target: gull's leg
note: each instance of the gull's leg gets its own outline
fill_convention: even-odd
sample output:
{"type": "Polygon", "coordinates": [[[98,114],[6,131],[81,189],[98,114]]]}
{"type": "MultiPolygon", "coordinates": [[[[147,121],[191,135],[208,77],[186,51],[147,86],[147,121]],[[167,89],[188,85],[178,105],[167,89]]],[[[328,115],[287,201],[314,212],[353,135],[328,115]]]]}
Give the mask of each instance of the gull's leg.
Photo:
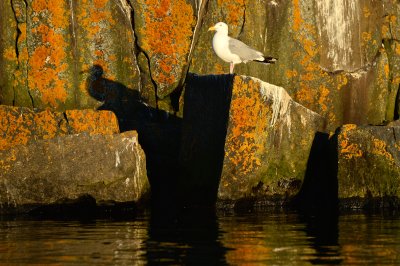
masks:
{"type": "Polygon", "coordinates": [[[233,74],[234,67],[234,63],[232,61],[230,64],[230,74],[233,74]]]}

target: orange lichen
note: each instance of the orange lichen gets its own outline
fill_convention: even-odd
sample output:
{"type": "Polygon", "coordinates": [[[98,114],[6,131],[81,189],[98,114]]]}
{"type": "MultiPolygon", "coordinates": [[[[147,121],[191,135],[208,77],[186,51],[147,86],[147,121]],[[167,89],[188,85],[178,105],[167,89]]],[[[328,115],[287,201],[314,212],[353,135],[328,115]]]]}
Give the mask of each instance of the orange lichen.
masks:
{"type": "Polygon", "coordinates": [[[400,150],[400,144],[399,143],[395,143],[394,146],[399,152],[400,150]]]}
{"type": "Polygon", "coordinates": [[[22,48],[19,54],[18,60],[20,61],[18,62],[24,62],[28,61],[29,57],[28,49],[29,48],[25,47],[23,48],[22,48]]]}
{"type": "Polygon", "coordinates": [[[45,0],[34,0],[36,1],[32,1],[32,7],[33,11],[37,12],[37,13],[47,9],[47,1],[45,0]]]}
{"type": "Polygon", "coordinates": [[[317,50],[315,41],[312,40],[307,38],[302,37],[301,39],[300,39],[304,49],[311,57],[314,57],[318,52],[318,48],[317,50]]]}
{"type": "MultiPolygon", "coordinates": [[[[103,77],[112,80],[118,80],[121,78],[116,76],[116,62],[119,58],[117,55],[120,51],[116,48],[110,40],[116,37],[119,33],[120,27],[115,30],[113,26],[117,23],[113,17],[121,11],[113,8],[110,0],[93,0],[89,1],[85,0],[78,5],[75,13],[77,22],[80,26],[82,33],[81,37],[84,41],[81,43],[80,50],[81,55],[79,59],[82,71],[88,71],[93,65],[97,65],[101,67],[103,71],[103,77]]],[[[78,88],[87,96],[87,80],[88,74],[85,74],[83,78],[79,80],[78,88]]],[[[123,60],[122,62],[124,66],[128,64],[123,60]]],[[[126,43],[127,47],[134,44],[126,43]]],[[[129,31],[128,35],[132,33],[129,31]]]]}
{"type": "Polygon", "coordinates": [[[400,76],[396,76],[398,77],[394,77],[392,81],[392,84],[399,84],[400,82],[400,76]]]}
{"type": "Polygon", "coordinates": [[[397,55],[400,55],[400,44],[398,42],[394,42],[396,43],[393,45],[395,45],[395,49],[394,49],[397,55]]]}
{"type": "Polygon", "coordinates": [[[5,58],[7,60],[12,61],[16,59],[16,54],[15,47],[9,47],[5,49],[3,53],[3,58],[5,58]]]}
{"type": "Polygon", "coordinates": [[[114,61],[118,60],[116,59],[118,58],[114,55],[110,55],[109,58],[109,60],[114,61]]]}
{"type": "Polygon", "coordinates": [[[394,158],[393,158],[392,154],[387,151],[387,144],[383,141],[379,139],[375,138],[373,138],[372,141],[373,146],[372,147],[372,153],[376,155],[382,156],[389,160],[390,162],[394,162],[394,158]]]}
{"type": "Polygon", "coordinates": [[[293,0],[293,29],[294,31],[298,31],[300,28],[302,23],[304,22],[301,16],[300,0],[293,0]]]}
{"type": "Polygon", "coordinates": [[[355,143],[351,143],[349,139],[349,132],[350,134],[352,130],[353,131],[358,127],[354,124],[347,124],[342,126],[341,133],[338,140],[339,144],[339,153],[343,155],[344,158],[349,159],[350,159],[363,156],[363,153],[359,145],[355,143]]]}
{"type": "Polygon", "coordinates": [[[48,49],[44,46],[40,46],[36,48],[32,54],[30,61],[31,66],[37,69],[40,69],[44,67],[45,63],[48,53],[48,49]]]}
{"type": "Polygon", "coordinates": [[[357,128],[357,125],[355,124],[345,124],[347,125],[343,125],[342,128],[342,132],[343,134],[347,134],[347,132],[351,131],[357,128]]]}
{"type": "Polygon", "coordinates": [[[77,133],[86,132],[91,135],[98,134],[114,134],[119,132],[118,122],[115,114],[110,111],[105,111],[83,110],[67,110],[66,114],[68,121],[69,126],[72,131],[71,133],[77,133]]]}
{"type": "Polygon", "coordinates": [[[342,89],[342,87],[348,84],[348,80],[345,74],[340,74],[336,76],[337,84],[337,89],[340,90],[342,89]]]}
{"type": "Polygon", "coordinates": [[[217,74],[221,74],[225,73],[224,70],[224,66],[222,64],[216,63],[214,66],[214,73],[217,74]]]}
{"type": "Polygon", "coordinates": [[[326,103],[329,99],[328,97],[330,93],[329,89],[328,89],[323,85],[321,85],[319,89],[320,91],[320,95],[318,101],[319,104],[322,110],[322,111],[326,112],[328,108],[326,104],[326,103]]]}
{"type": "Polygon", "coordinates": [[[104,8],[109,1],[107,0],[93,0],[93,1],[95,8],[101,9],[99,8],[104,8]]]}
{"type": "Polygon", "coordinates": [[[69,24],[69,17],[66,13],[66,10],[69,10],[69,6],[68,8],[60,3],[61,2],[49,0],[47,3],[47,8],[49,12],[51,15],[51,25],[55,28],[59,28],[64,29],[68,28],[69,24]]]}
{"type": "Polygon", "coordinates": [[[30,56],[29,61],[29,69],[28,86],[30,90],[35,90],[40,91],[42,102],[54,108],[58,107],[59,103],[63,103],[67,98],[67,89],[68,83],[66,79],[61,78],[69,66],[66,62],[67,54],[64,47],[67,47],[67,41],[63,31],[67,30],[69,25],[69,17],[66,13],[66,7],[55,1],[39,0],[32,3],[32,7],[35,12],[34,16],[38,18],[32,28],[32,35],[33,39],[37,40],[37,44],[30,56]]]}
{"type": "Polygon", "coordinates": [[[59,133],[58,121],[56,118],[55,113],[54,113],[49,110],[44,111],[40,112],[33,116],[33,120],[35,124],[35,135],[39,136],[44,139],[48,139],[53,138],[59,133]]]}
{"type": "Polygon", "coordinates": [[[350,145],[349,140],[345,139],[344,139],[339,142],[340,154],[341,154],[347,159],[351,159],[357,157],[362,157],[363,154],[358,144],[353,143],[351,144],[350,145]]]}
{"type": "Polygon", "coordinates": [[[314,73],[310,72],[306,72],[306,73],[300,75],[300,80],[305,81],[311,81],[315,79],[315,77],[314,73]]]}
{"type": "Polygon", "coordinates": [[[138,10],[144,15],[144,27],[140,30],[142,47],[151,56],[152,66],[157,68],[161,71],[152,71],[152,78],[159,84],[168,86],[177,81],[180,68],[175,67],[185,64],[187,59],[186,57],[190,47],[190,39],[192,35],[192,30],[194,23],[193,7],[184,0],[170,1],[172,0],[143,0],[143,10],[138,10]]]}
{"type": "Polygon", "coordinates": [[[119,132],[118,122],[114,113],[107,111],[83,110],[72,110],[65,112],[68,118],[69,128],[67,128],[66,121],[63,114],[58,112],[53,112],[47,110],[37,113],[27,108],[20,108],[0,105],[0,133],[0,150],[8,149],[16,145],[26,144],[31,140],[48,139],[67,134],[67,133],[74,134],[84,132],[91,134],[114,134],[119,132]]]}
{"type": "Polygon", "coordinates": [[[363,32],[362,35],[362,39],[366,42],[370,41],[372,38],[371,33],[369,32],[363,32]]]}
{"type": "Polygon", "coordinates": [[[27,43],[26,41],[27,37],[27,24],[25,23],[18,23],[17,26],[19,30],[19,32],[18,39],[16,35],[15,38],[17,38],[17,44],[18,54],[19,55],[15,54],[19,67],[15,69],[13,73],[13,77],[14,79],[12,85],[14,86],[14,90],[19,90],[21,87],[26,88],[27,70],[27,66],[29,58],[27,43]]]}
{"type": "Polygon", "coordinates": [[[294,69],[292,70],[286,70],[286,77],[290,79],[294,77],[297,77],[298,76],[298,72],[294,69]]]}
{"type": "Polygon", "coordinates": [[[228,0],[219,0],[217,1],[219,8],[227,12],[226,18],[226,22],[230,25],[238,25],[240,21],[240,18],[244,16],[245,6],[245,0],[238,0],[234,1],[228,0]]]}
{"type": "Polygon", "coordinates": [[[31,120],[32,114],[31,112],[19,113],[17,108],[4,106],[0,106],[0,131],[3,134],[0,134],[0,150],[4,150],[16,145],[22,144],[26,144],[32,136],[32,128],[33,124],[31,120]]]}
{"type": "Polygon", "coordinates": [[[363,9],[363,13],[365,18],[367,18],[371,16],[371,13],[368,7],[365,6],[363,9]]]}
{"type": "Polygon", "coordinates": [[[387,36],[389,33],[389,27],[387,25],[383,24],[381,28],[381,35],[383,36],[387,36]]]}
{"type": "Polygon", "coordinates": [[[20,34],[18,37],[18,44],[24,43],[26,41],[27,37],[27,24],[25,23],[18,23],[18,27],[20,34]]]}
{"type": "Polygon", "coordinates": [[[332,93],[334,89],[340,90],[348,81],[344,74],[340,73],[333,75],[329,74],[321,65],[319,56],[321,46],[318,42],[319,38],[315,23],[306,21],[302,14],[303,6],[301,1],[297,0],[291,0],[292,10],[291,27],[293,39],[296,43],[293,52],[293,64],[289,65],[291,67],[285,71],[285,77],[297,89],[292,94],[293,98],[301,104],[310,109],[320,114],[326,118],[328,122],[328,127],[335,127],[341,122],[337,120],[335,106],[330,97],[335,97],[336,93],[332,93]]]}
{"type": "Polygon", "coordinates": [[[389,76],[390,69],[389,68],[389,64],[385,64],[384,66],[384,70],[385,76],[387,79],[389,76]]]}
{"type": "Polygon", "coordinates": [[[314,102],[314,100],[316,97],[316,91],[306,86],[302,82],[301,87],[295,94],[295,99],[301,103],[306,107],[310,109],[314,102]]]}
{"type": "Polygon", "coordinates": [[[231,125],[228,132],[225,149],[226,155],[230,161],[238,170],[242,174],[246,174],[251,172],[257,167],[261,165],[261,155],[264,149],[263,141],[265,137],[269,109],[262,100],[259,90],[259,86],[254,80],[244,80],[240,77],[235,77],[233,89],[236,97],[232,98],[230,112],[231,125]],[[261,140],[258,136],[264,136],[261,140]]]}
{"type": "MultiPolygon", "coordinates": [[[[12,149],[11,149],[9,154],[2,159],[0,159],[0,171],[4,173],[5,172],[10,170],[12,166],[13,162],[15,162],[17,158],[16,155],[16,151],[12,149]]],[[[1,147],[0,145],[0,149],[1,151],[1,147]]]]}
{"type": "Polygon", "coordinates": [[[396,15],[391,15],[389,19],[390,21],[390,23],[395,24],[397,22],[397,18],[396,15]]]}

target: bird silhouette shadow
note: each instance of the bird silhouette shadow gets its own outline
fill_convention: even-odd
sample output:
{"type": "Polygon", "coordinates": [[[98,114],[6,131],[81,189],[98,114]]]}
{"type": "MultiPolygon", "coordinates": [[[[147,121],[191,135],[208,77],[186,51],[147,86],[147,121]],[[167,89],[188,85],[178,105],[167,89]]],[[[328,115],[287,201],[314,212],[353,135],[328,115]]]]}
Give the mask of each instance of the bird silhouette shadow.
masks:
{"type": "Polygon", "coordinates": [[[132,130],[137,130],[139,137],[139,142],[146,155],[146,160],[147,172],[151,187],[152,193],[152,202],[165,204],[169,208],[175,204],[174,194],[177,172],[178,174],[178,157],[180,149],[181,127],[182,122],[180,118],[146,104],[144,99],[140,95],[139,91],[130,88],[119,82],[108,79],[105,76],[104,69],[99,65],[93,65],[89,70],[89,75],[86,82],[87,90],[90,96],[103,104],[97,110],[108,110],[113,112],[117,118],[121,132],[132,130]]]}
{"type": "Polygon", "coordinates": [[[89,70],[89,75],[86,81],[87,89],[90,96],[103,104],[97,110],[108,110],[114,112],[118,120],[120,131],[122,132],[130,130],[139,130],[141,122],[151,121],[155,119],[155,116],[160,116],[160,111],[147,105],[137,90],[131,89],[119,82],[108,79],[104,77],[104,71],[102,67],[98,65],[93,65],[89,70]]]}

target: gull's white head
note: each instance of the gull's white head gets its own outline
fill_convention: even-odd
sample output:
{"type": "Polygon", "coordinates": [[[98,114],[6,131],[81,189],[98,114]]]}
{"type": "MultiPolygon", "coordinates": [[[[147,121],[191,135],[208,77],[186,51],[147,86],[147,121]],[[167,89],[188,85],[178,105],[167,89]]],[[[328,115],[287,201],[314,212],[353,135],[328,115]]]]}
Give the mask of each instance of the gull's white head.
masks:
{"type": "Polygon", "coordinates": [[[213,26],[208,29],[208,31],[214,31],[214,30],[218,32],[222,32],[228,34],[228,25],[226,23],[222,22],[219,22],[217,23],[213,26]]]}

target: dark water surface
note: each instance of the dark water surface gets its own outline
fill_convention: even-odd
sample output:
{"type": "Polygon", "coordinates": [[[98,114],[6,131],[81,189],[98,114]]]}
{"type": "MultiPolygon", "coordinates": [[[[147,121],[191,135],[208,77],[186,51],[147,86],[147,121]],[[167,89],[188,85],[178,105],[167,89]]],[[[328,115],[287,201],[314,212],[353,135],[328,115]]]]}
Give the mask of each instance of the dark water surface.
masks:
{"type": "Polygon", "coordinates": [[[188,264],[211,265],[220,264],[243,265],[324,265],[331,264],[354,265],[400,265],[400,217],[371,214],[346,214],[321,217],[290,212],[262,212],[243,214],[219,214],[209,211],[181,215],[177,218],[167,218],[144,215],[127,220],[105,220],[67,221],[53,220],[15,219],[5,218],[0,221],[0,265],[43,264],[66,265],[132,265],[151,264],[179,265],[188,264]]]}

